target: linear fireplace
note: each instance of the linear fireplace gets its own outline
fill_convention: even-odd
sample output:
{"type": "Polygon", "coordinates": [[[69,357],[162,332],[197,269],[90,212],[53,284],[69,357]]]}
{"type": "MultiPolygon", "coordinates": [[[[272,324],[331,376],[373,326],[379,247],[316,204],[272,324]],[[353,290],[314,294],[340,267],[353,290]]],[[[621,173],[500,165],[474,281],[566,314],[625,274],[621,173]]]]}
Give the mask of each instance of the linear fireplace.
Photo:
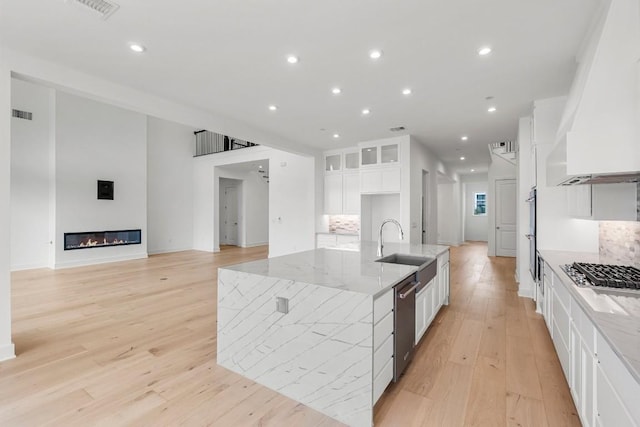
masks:
{"type": "Polygon", "coordinates": [[[64,233],[64,250],[70,250],[91,248],[100,247],[128,245],[137,244],[141,244],[141,229],[135,229],[133,230],[118,230],[112,231],[64,233]]]}

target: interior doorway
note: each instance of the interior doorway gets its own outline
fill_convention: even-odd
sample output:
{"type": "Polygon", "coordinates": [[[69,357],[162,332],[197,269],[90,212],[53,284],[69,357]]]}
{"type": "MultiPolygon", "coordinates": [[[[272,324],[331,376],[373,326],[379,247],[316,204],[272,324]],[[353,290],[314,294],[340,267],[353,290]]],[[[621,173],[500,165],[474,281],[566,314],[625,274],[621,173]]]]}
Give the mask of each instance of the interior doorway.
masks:
{"type": "Polygon", "coordinates": [[[496,212],[495,218],[496,224],[495,231],[496,255],[501,256],[516,257],[516,247],[517,235],[516,231],[517,219],[516,211],[517,201],[517,187],[515,179],[498,179],[495,183],[496,204],[495,202],[496,212]]]}
{"type": "Polygon", "coordinates": [[[239,221],[240,197],[242,190],[242,181],[236,179],[220,178],[220,244],[238,246],[240,241],[239,232],[239,221]]]}

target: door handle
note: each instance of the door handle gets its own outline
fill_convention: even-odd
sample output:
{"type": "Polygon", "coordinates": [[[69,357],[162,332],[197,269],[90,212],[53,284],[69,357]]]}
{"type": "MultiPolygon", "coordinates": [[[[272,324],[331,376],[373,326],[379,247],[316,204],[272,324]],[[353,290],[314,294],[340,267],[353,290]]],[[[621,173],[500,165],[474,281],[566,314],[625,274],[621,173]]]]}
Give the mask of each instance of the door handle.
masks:
{"type": "Polygon", "coordinates": [[[530,240],[535,236],[531,234],[525,234],[526,235],[524,236],[530,240]]]}
{"type": "Polygon", "coordinates": [[[499,230],[501,228],[498,226],[495,228],[499,230]]]}
{"type": "Polygon", "coordinates": [[[421,282],[419,281],[415,282],[412,282],[409,289],[403,292],[402,290],[399,294],[400,299],[404,299],[419,286],[421,285],[421,282]]]}

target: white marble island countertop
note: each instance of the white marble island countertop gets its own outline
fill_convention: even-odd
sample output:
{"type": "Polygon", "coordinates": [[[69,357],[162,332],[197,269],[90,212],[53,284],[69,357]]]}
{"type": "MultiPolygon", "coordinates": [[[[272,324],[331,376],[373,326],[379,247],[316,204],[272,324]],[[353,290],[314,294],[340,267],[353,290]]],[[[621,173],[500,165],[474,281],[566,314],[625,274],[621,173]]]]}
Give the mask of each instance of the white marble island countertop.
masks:
{"type": "MultiPolygon", "coordinates": [[[[364,241],[335,248],[318,249],[256,261],[223,267],[225,269],[268,277],[288,280],[370,295],[374,298],[417,271],[419,267],[413,266],[375,262],[381,257],[376,256],[377,243],[364,241]]],[[[435,258],[449,250],[449,246],[400,243],[384,243],[384,256],[396,253],[415,255],[435,258]]]]}
{"type": "Polygon", "coordinates": [[[640,294],[636,296],[619,295],[614,293],[597,292],[590,288],[577,286],[562,269],[560,265],[571,264],[575,262],[606,263],[600,260],[598,254],[592,253],[571,252],[547,250],[539,250],[542,257],[573,296],[598,330],[627,367],[638,383],[640,383],[640,294]]]}

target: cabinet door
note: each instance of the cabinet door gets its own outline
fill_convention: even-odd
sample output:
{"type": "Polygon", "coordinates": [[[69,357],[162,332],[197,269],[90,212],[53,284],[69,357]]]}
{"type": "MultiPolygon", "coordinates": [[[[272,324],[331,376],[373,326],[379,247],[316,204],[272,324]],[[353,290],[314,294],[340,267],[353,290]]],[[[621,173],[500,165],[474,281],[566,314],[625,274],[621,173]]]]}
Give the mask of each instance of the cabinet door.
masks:
{"type": "Polygon", "coordinates": [[[361,166],[369,166],[378,164],[378,146],[372,146],[370,147],[365,147],[361,149],[361,157],[360,155],[361,162],[361,166]]]}
{"type": "Polygon", "coordinates": [[[380,148],[380,164],[397,163],[399,160],[399,144],[391,144],[389,145],[382,145],[380,148]]]}
{"type": "Polygon", "coordinates": [[[341,154],[337,153],[338,154],[333,154],[325,155],[325,172],[336,172],[341,170],[341,154]]]}
{"type": "Polygon", "coordinates": [[[571,380],[569,384],[571,393],[576,407],[579,413],[583,402],[582,392],[583,392],[582,382],[583,378],[582,356],[581,351],[581,340],[578,329],[573,321],[571,322],[570,353],[571,362],[570,363],[570,376],[571,380]]]}
{"type": "Polygon", "coordinates": [[[381,192],[382,184],[382,176],[380,170],[362,170],[360,174],[361,184],[361,193],[377,193],[381,192]]]}
{"type": "Polygon", "coordinates": [[[578,408],[579,415],[582,422],[585,427],[590,427],[594,425],[595,409],[594,403],[595,393],[595,376],[596,362],[593,354],[583,340],[581,340],[580,352],[581,382],[581,402],[578,408]]]}
{"type": "Polygon", "coordinates": [[[597,414],[596,419],[598,425],[603,427],[616,426],[632,426],[636,425],[628,412],[622,403],[618,395],[612,386],[609,379],[599,365],[596,369],[596,375],[597,393],[596,410],[597,414]]]}
{"type": "Polygon", "coordinates": [[[343,176],[343,214],[360,214],[360,176],[356,173],[345,173],[343,176]]]}
{"type": "Polygon", "coordinates": [[[359,151],[354,151],[352,152],[345,152],[344,157],[344,170],[347,171],[351,170],[356,172],[359,168],[360,164],[360,160],[359,151]]]}
{"type": "Polygon", "coordinates": [[[438,272],[437,279],[439,283],[440,289],[440,304],[448,305],[449,291],[449,271],[450,265],[448,261],[443,264],[440,268],[438,272]]]}
{"type": "Polygon", "coordinates": [[[394,168],[385,169],[381,170],[381,192],[400,192],[401,182],[401,173],[400,168],[394,168]]]}
{"type": "Polygon", "coordinates": [[[343,210],[343,200],[342,175],[338,174],[333,174],[329,175],[326,175],[324,181],[325,186],[324,189],[324,214],[341,214],[343,210]]]}
{"type": "Polygon", "coordinates": [[[316,247],[319,248],[326,248],[335,247],[337,242],[336,237],[335,235],[325,234],[317,234],[316,239],[316,247]]]}
{"type": "Polygon", "coordinates": [[[426,311],[426,289],[423,288],[420,293],[416,294],[416,303],[415,326],[415,344],[417,345],[427,329],[426,324],[426,319],[425,315],[426,311]]]}

